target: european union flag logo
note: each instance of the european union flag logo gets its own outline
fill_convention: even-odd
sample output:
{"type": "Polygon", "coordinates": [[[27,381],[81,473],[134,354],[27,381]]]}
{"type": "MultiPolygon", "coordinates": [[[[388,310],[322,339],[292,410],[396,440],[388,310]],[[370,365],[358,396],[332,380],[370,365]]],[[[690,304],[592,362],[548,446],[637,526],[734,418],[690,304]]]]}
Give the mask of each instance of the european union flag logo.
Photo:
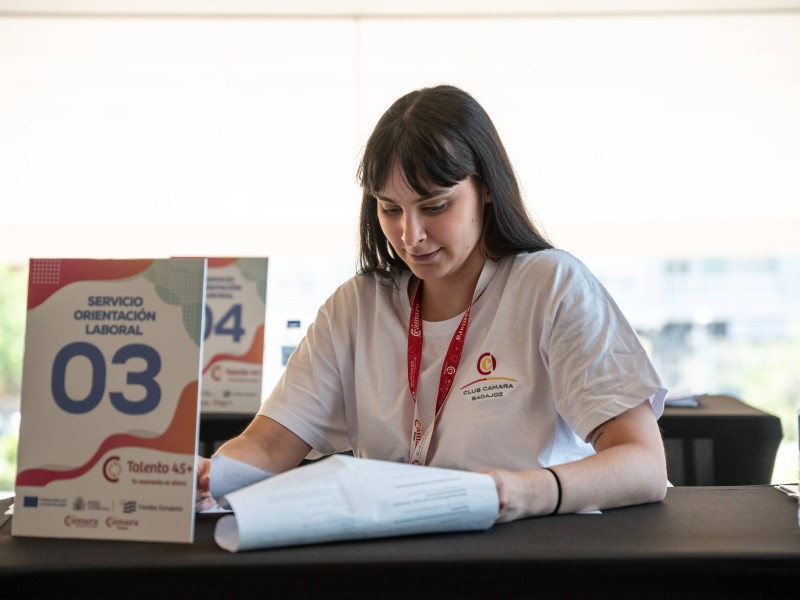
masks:
{"type": "Polygon", "coordinates": [[[24,496],[23,507],[37,508],[38,506],[38,497],[36,496],[24,496]]]}

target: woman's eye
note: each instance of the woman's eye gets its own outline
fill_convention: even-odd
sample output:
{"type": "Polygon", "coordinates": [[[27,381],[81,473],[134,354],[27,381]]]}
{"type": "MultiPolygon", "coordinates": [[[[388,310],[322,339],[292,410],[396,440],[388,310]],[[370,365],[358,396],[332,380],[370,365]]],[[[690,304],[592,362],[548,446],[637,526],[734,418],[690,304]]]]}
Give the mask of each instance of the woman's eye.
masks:
{"type": "Polygon", "coordinates": [[[448,207],[448,203],[444,202],[442,203],[425,207],[425,211],[430,214],[437,214],[442,212],[448,207]]]}
{"type": "Polygon", "coordinates": [[[400,214],[401,210],[399,208],[391,206],[382,206],[381,208],[381,212],[386,215],[391,216],[397,215],[400,214]]]}

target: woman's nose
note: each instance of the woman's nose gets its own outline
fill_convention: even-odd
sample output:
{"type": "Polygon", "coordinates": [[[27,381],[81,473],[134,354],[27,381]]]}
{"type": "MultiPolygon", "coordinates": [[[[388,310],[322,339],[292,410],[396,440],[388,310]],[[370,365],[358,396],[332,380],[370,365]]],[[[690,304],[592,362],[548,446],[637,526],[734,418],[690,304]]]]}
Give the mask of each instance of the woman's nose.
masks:
{"type": "Polygon", "coordinates": [[[424,228],[421,219],[409,211],[404,215],[403,222],[403,229],[402,240],[405,246],[412,247],[416,246],[422,242],[425,238],[424,228]]]}

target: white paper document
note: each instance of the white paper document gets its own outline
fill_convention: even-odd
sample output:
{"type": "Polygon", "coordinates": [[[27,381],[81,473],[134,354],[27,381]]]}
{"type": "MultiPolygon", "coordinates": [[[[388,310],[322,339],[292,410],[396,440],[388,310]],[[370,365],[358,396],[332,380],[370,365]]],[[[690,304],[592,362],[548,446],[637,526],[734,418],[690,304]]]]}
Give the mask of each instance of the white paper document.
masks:
{"type": "Polygon", "coordinates": [[[484,474],[335,455],[316,463],[274,476],[223,496],[235,513],[221,518],[216,524],[215,541],[223,548],[232,552],[256,549],[344,540],[439,532],[490,529],[498,515],[498,496],[493,478],[484,474]]]}
{"type": "Polygon", "coordinates": [[[227,494],[264,480],[270,478],[272,474],[243,462],[221,455],[217,455],[211,458],[210,481],[210,493],[222,508],[229,509],[230,507],[225,500],[227,494]]]}

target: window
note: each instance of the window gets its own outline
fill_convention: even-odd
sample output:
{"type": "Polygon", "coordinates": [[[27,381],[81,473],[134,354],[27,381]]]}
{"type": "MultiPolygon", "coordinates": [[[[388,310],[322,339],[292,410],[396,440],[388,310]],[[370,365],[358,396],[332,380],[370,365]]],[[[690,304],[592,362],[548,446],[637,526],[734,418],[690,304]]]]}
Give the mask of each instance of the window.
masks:
{"type": "MultiPolygon", "coordinates": [[[[36,13],[37,2],[10,2],[0,19],[0,196],[2,203],[0,263],[4,290],[31,256],[270,255],[267,362],[279,366],[279,339],[287,319],[311,320],[319,303],[354,270],[359,193],[354,180],[359,152],[378,116],[399,95],[418,87],[447,81],[471,91],[492,115],[517,169],[532,212],[556,244],[578,255],[603,279],[644,338],[672,388],[733,392],[748,402],[783,416],[786,440],[794,440],[800,345],[800,182],[796,167],[800,162],[800,12],[783,2],[783,12],[756,1],[729,13],[712,2],[683,3],[679,13],[668,2],[642,2],[633,14],[617,3],[571,3],[569,11],[538,2],[502,2],[466,15],[447,16],[448,6],[390,3],[358,16],[348,2],[294,2],[294,14],[255,10],[250,2],[230,2],[216,15],[166,1],[162,13],[137,14],[136,2],[112,2],[104,15],[79,0],[63,13],[36,13]]],[[[1,407],[6,421],[19,401],[7,383],[1,407]]]]}

